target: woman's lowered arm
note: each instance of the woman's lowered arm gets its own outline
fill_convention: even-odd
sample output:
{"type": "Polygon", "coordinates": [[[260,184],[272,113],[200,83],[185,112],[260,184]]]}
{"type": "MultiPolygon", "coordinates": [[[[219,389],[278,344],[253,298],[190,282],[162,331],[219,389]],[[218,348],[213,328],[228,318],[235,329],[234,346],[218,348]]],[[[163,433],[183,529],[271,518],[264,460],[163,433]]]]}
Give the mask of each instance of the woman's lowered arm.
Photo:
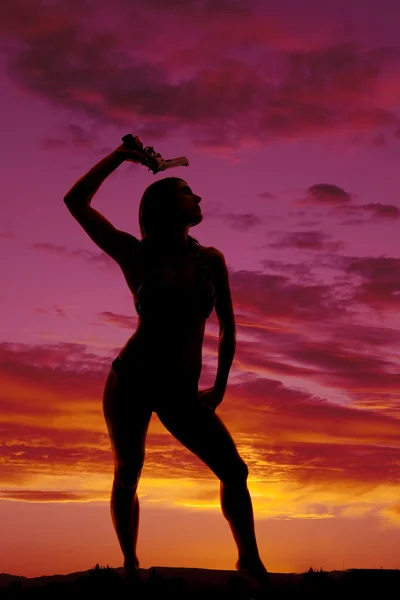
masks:
{"type": "Polygon", "coordinates": [[[218,365],[214,389],[220,393],[225,393],[230,370],[234,357],[236,346],[236,327],[229,282],[229,277],[224,255],[219,251],[214,248],[215,256],[215,282],[217,290],[217,294],[215,308],[219,323],[218,365]]]}

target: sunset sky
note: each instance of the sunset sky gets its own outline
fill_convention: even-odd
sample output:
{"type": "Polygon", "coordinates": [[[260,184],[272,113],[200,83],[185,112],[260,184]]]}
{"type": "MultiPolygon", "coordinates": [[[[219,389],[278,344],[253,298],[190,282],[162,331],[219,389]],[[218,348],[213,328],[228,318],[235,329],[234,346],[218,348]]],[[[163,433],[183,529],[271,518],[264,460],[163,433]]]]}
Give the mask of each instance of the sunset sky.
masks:
{"type": "MultiPolygon", "coordinates": [[[[138,323],[132,298],[118,265],[97,247],[70,214],[62,199],[78,178],[121,143],[121,136],[133,132],[167,158],[187,155],[190,165],[155,175],[142,166],[125,162],[104,182],[91,204],[117,227],[139,237],[138,204],[146,185],[167,175],[181,176],[202,199],[203,222],[189,232],[202,244],[222,250],[228,266],[237,327],[237,348],[225,398],[218,411],[247,463],[260,552],[268,570],[286,572],[317,568],[399,568],[400,526],[400,196],[400,9],[398,0],[113,0],[3,0],[0,5],[1,133],[0,275],[1,279],[0,402],[0,571],[29,577],[85,570],[97,563],[120,567],[123,561],[108,509],[114,465],[100,401],[110,364],[138,323]]],[[[204,464],[176,441],[153,414],[148,437],[146,461],[140,485],[141,519],[138,549],[141,567],[168,566],[233,569],[237,550],[219,505],[219,482],[204,464]]],[[[218,330],[215,312],[207,322],[200,389],[213,385],[217,365],[218,330]]]]}

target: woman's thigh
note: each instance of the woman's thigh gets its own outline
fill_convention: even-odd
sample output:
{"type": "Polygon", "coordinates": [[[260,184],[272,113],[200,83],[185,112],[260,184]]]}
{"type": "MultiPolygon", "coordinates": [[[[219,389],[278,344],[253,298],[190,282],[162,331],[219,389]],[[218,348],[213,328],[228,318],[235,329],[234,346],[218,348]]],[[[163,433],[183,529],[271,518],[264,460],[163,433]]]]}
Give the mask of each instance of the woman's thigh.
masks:
{"type": "Polygon", "coordinates": [[[124,377],[122,373],[118,374],[111,368],[106,381],[103,397],[103,411],[111,443],[116,468],[125,467],[133,471],[140,470],[143,464],[145,453],[145,441],[152,412],[139,379],[135,382],[135,377],[124,377]]]}
{"type": "Polygon", "coordinates": [[[203,406],[198,399],[196,390],[191,389],[185,394],[183,390],[179,394],[179,398],[171,399],[171,403],[165,403],[156,412],[161,422],[172,435],[206,464],[222,482],[229,482],[247,478],[248,471],[245,463],[238,453],[235,442],[223,422],[217,414],[203,406]]]}

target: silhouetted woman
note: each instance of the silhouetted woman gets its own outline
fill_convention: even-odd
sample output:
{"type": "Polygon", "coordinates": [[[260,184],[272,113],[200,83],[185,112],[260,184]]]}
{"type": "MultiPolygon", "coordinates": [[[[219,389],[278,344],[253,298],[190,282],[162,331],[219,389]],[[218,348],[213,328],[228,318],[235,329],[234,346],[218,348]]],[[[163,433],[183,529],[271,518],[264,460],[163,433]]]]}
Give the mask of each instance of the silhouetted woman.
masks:
{"type": "Polygon", "coordinates": [[[202,221],[199,196],[193,193],[185,181],[175,177],[167,177],[156,181],[145,190],[139,206],[139,221],[142,240],[116,228],[89,204],[104,179],[126,160],[141,163],[144,158],[140,151],[131,150],[121,144],[75,183],[64,199],[69,210],[93,241],[120,266],[133,296],[138,317],[138,326],[113,362],[106,381],[103,399],[103,410],[111,442],[115,466],[111,500],[112,519],[124,558],[125,575],[134,579],[139,563],[136,552],[139,518],[138,485],[145,456],[145,439],[153,410],[168,431],[207,465],[220,480],[220,495],[222,511],[230,526],[238,549],[236,569],[267,585],[267,572],[260,558],[255,537],[252,504],[247,485],[248,469],[238,452],[232,437],[215,411],[223,399],[235,350],[236,330],[227,269],[223,253],[212,247],[204,247],[188,234],[189,229],[202,221]],[[214,307],[220,324],[217,374],[214,387],[198,392],[198,384],[202,367],[202,346],[206,320],[214,307]]]}

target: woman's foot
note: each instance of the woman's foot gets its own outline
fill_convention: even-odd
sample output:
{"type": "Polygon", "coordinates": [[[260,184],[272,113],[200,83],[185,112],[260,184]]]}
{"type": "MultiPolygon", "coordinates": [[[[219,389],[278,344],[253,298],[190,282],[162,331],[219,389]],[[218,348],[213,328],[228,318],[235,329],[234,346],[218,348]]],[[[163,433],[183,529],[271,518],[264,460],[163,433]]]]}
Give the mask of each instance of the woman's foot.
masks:
{"type": "Polygon", "coordinates": [[[124,563],[124,579],[127,585],[131,588],[136,589],[140,588],[141,584],[138,571],[139,567],[139,562],[137,558],[133,562],[125,560],[124,563]]]}
{"type": "Polygon", "coordinates": [[[241,574],[255,580],[259,584],[262,589],[266,589],[270,587],[269,575],[267,570],[259,557],[251,559],[247,559],[244,557],[240,557],[235,566],[236,570],[241,574]]]}

